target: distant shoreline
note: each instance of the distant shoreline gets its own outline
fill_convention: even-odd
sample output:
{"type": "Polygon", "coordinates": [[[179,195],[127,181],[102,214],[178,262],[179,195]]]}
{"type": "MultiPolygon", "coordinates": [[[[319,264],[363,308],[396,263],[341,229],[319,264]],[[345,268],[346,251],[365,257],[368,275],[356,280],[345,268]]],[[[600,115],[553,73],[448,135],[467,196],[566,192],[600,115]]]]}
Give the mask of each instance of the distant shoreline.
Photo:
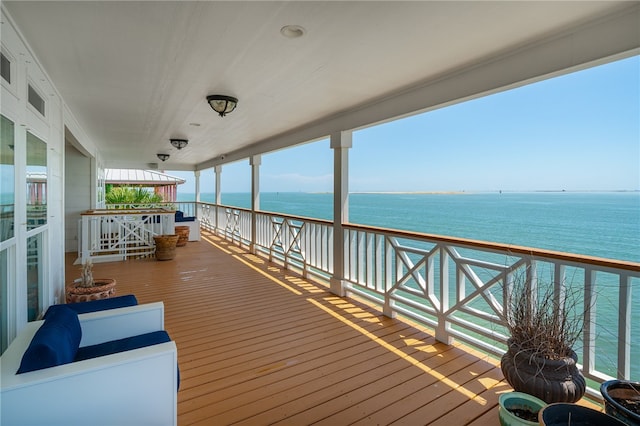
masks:
{"type": "MultiPolygon", "coordinates": [[[[640,193],[640,189],[636,190],[493,190],[461,191],[350,191],[349,194],[353,194],[392,195],[396,194],[401,195],[460,195],[501,193],[506,194],[549,193],[580,193],[584,194],[611,193],[640,193]]],[[[261,191],[262,195],[267,193],[274,194],[332,194],[332,192],[324,191],[261,191]]],[[[250,192],[225,192],[222,194],[250,194],[250,192]]],[[[182,195],[196,195],[192,192],[183,192],[177,191],[182,195]]],[[[201,194],[212,194],[215,192],[201,192],[201,194]]]]}
{"type": "Polygon", "coordinates": [[[472,193],[474,192],[456,191],[354,191],[349,194],[400,194],[423,195],[423,194],[430,195],[459,195],[472,193]]]}

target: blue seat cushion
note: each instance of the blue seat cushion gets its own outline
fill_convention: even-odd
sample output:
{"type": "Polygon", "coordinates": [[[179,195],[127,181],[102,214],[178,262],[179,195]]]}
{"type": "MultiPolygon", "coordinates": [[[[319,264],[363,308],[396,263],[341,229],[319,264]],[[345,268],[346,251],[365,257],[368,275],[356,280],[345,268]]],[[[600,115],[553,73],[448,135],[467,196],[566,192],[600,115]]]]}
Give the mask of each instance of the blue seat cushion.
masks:
{"type": "MultiPolygon", "coordinates": [[[[137,349],[163,343],[170,342],[171,339],[166,331],[162,330],[130,337],[79,348],[76,355],[75,361],[80,361],[113,354],[137,349]]],[[[180,374],[178,369],[178,389],[180,382],[180,374]]]]}
{"type": "Polygon", "coordinates": [[[183,217],[179,219],[177,219],[174,221],[178,223],[181,222],[191,222],[195,221],[195,216],[190,216],[192,217],[183,217]]]}
{"type": "Polygon", "coordinates": [[[71,309],[78,314],[82,314],[87,313],[113,309],[138,305],[137,299],[134,295],[130,294],[121,296],[91,301],[67,304],[53,305],[48,308],[44,316],[44,320],[55,310],[59,309],[62,307],[71,309]]]}
{"type": "Polygon", "coordinates": [[[125,338],[79,348],[74,361],[79,361],[113,354],[128,351],[171,341],[170,337],[166,331],[162,330],[125,338]]]}
{"type": "Polygon", "coordinates": [[[36,332],[22,358],[17,374],[48,368],[73,362],[78,351],[82,333],[77,312],[63,306],[51,313],[36,332]]]}

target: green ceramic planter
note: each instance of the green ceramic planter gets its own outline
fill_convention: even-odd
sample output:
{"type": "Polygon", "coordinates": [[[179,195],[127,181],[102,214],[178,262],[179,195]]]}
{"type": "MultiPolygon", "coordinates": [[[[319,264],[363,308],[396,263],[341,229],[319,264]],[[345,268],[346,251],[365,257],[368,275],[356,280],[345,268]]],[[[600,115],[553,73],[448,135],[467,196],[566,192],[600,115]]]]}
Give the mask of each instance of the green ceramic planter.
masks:
{"type": "Polygon", "coordinates": [[[533,396],[519,392],[511,392],[500,395],[499,400],[499,418],[501,426],[538,426],[538,412],[547,405],[545,402],[533,396]],[[534,414],[532,420],[526,420],[515,414],[512,410],[528,411],[534,414]]]}

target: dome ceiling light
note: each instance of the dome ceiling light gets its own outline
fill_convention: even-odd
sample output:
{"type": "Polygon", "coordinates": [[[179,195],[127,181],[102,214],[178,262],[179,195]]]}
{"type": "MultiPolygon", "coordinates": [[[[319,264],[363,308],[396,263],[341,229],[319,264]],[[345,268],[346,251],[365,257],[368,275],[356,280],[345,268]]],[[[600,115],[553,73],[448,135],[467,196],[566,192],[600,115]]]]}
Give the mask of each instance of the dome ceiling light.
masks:
{"type": "Polygon", "coordinates": [[[179,150],[180,150],[187,146],[188,142],[188,140],[184,139],[170,139],[170,141],[171,145],[179,150]]]}
{"type": "Polygon", "coordinates": [[[165,161],[171,156],[168,154],[158,153],[157,155],[158,159],[159,159],[164,162],[165,161]]]}
{"type": "Polygon", "coordinates": [[[222,117],[231,112],[237,107],[238,99],[230,96],[220,95],[207,95],[207,100],[212,109],[218,113],[222,117]]]}

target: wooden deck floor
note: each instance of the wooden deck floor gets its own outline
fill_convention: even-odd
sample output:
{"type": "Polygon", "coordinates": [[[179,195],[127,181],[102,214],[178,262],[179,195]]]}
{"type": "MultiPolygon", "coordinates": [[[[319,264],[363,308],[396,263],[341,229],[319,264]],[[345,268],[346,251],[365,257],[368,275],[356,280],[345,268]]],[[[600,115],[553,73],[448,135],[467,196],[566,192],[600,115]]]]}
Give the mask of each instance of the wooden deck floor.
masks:
{"type": "MultiPolygon", "coordinates": [[[[166,329],[177,344],[181,381],[178,411],[180,425],[202,424],[209,425],[243,424],[248,425],[285,424],[364,425],[385,424],[497,425],[497,395],[510,389],[503,379],[496,360],[464,347],[437,343],[427,331],[398,319],[389,319],[363,304],[331,295],[326,289],[254,256],[205,232],[202,241],[178,248],[175,260],[161,262],[151,259],[94,264],[94,276],[116,278],[118,294],[134,293],[141,303],[164,301],[166,329]]],[[[67,257],[67,283],[78,275],[78,266],[69,266],[73,258],[67,257]]]]}

